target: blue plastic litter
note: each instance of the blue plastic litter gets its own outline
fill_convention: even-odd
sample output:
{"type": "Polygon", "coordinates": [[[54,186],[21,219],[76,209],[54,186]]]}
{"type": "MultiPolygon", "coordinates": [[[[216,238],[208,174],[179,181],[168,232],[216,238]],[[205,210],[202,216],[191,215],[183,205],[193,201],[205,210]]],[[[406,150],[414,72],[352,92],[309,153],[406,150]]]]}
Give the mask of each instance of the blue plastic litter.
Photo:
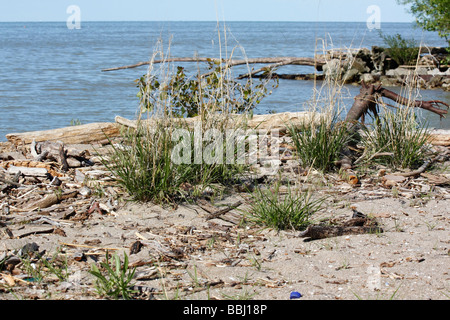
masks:
{"type": "Polygon", "coordinates": [[[290,297],[290,299],[298,299],[302,297],[301,293],[294,291],[295,292],[291,292],[290,297]]]}

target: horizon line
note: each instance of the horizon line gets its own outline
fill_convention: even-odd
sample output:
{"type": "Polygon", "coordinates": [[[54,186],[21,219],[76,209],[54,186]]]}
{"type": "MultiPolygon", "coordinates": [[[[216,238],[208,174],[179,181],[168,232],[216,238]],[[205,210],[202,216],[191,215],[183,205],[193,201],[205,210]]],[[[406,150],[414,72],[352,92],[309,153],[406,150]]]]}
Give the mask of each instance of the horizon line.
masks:
{"type": "MultiPolygon", "coordinates": [[[[300,22],[311,23],[366,23],[366,21],[342,21],[320,20],[229,20],[225,21],[209,20],[81,20],[84,22],[213,22],[217,23],[238,22],[249,22],[262,23],[260,22],[269,23],[277,23],[281,22],[288,23],[302,23],[300,22]]],[[[55,23],[66,23],[66,20],[17,20],[12,21],[0,21],[0,23],[44,23],[48,22],[55,23]]],[[[415,23],[415,21],[384,21],[383,23],[415,23]]]]}

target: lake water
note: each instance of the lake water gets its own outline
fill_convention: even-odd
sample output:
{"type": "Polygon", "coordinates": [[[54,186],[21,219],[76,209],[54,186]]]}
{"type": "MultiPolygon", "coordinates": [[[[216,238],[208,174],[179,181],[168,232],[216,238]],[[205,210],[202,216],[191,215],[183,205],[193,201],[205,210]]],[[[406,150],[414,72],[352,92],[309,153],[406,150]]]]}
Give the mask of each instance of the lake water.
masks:
{"type": "MultiPolygon", "coordinates": [[[[222,32],[219,40],[218,28],[223,31],[224,25],[213,22],[82,22],[81,29],[68,29],[65,22],[20,22],[16,23],[0,23],[0,141],[4,141],[7,133],[50,129],[68,126],[71,122],[76,120],[82,123],[101,122],[113,122],[116,115],[134,119],[138,106],[137,90],[134,81],[146,72],[146,67],[110,72],[101,72],[102,69],[148,61],[159,38],[166,42],[171,38],[170,52],[173,57],[191,57],[195,55],[209,57],[219,57],[221,46],[224,54],[226,46],[229,52],[238,45],[234,53],[235,58],[249,57],[301,56],[313,57],[316,49],[321,51],[323,41],[328,49],[367,47],[384,44],[377,30],[369,31],[365,23],[260,22],[226,22],[227,38],[222,32]]],[[[312,97],[314,83],[310,81],[297,81],[281,80],[278,88],[258,106],[256,113],[264,113],[273,110],[277,112],[305,110],[305,105],[312,97]]],[[[381,30],[385,35],[398,33],[407,38],[413,37],[429,46],[446,46],[445,42],[435,33],[425,32],[406,23],[384,23],[381,30]]],[[[439,90],[423,90],[421,99],[437,99],[450,102],[450,93],[439,90]]],[[[428,117],[433,127],[450,128],[450,119],[439,121],[438,117],[423,111],[422,115],[428,117]]],[[[312,67],[290,66],[279,69],[280,73],[304,73],[315,72],[312,67]]],[[[359,87],[349,85],[345,105],[351,107],[353,96],[359,93],[359,87]]],[[[197,68],[192,63],[184,66],[197,68]]]]}

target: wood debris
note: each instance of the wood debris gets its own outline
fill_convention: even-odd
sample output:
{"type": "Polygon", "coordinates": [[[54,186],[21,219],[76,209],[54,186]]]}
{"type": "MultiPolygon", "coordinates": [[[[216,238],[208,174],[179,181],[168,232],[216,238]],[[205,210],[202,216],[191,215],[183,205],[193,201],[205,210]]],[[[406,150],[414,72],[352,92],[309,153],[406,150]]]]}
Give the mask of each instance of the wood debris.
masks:
{"type": "MultiPolygon", "coordinates": [[[[450,200],[448,172],[428,171],[431,163],[425,163],[418,171],[404,172],[391,172],[385,168],[377,172],[344,176],[338,173],[324,175],[301,166],[294,156],[287,136],[278,137],[276,142],[284,148],[278,176],[269,173],[261,162],[255,165],[257,172],[248,177],[246,188],[236,189],[232,196],[223,200],[201,197],[191,203],[178,206],[193,214],[174,223],[168,222],[178,212],[160,207],[154,208],[149,204],[146,212],[133,212],[128,222],[125,214],[119,218],[118,211],[127,203],[121,199],[127,196],[115,185],[113,177],[100,160],[109,148],[101,142],[95,145],[71,143],[66,140],[43,140],[32,137],[28,135],[20,142],[0,144],[0,283],[16,288],[27,288],[36,284],[30,270],[25,271],[24,263],[38,263],[43,258],[52,259],[40,246],[59,247],[58,257],[67,262],[68,269],[86,273],[92,264],[103,260],[105,256],[128,254],[130,261],[129,268],[136,268],[134,289],[139,296],[154,299],[167,298],[167,292],[177,292],[185,296],[205,293],[215,289],[226,290],[241,290],[248,288],[284,289],[294,284],[279,275],[265,277],[264,265],[291,259],[290,254],[305,259],[318,254],[303,246],[302,238],[317,240],[335,237],[392,232],[383,225],[383,220],[393,219],[396,215],[391,212],[359,215],[355,213],[350,219],[337,220],[327,217],[326,223],[313,224],[299,235],[297,231],[283,234],[299,241],[290,252],[283,252],[283,248],[270,246],[273,240],[266,235],[271,232],[249,223],[244,214],[248,198],[247,192],[252,182],[271,184],[279,177],[285,184],[294,180],[306,188],[317,187],[317,191],[326,195],[332,212],[333,199],[352,202],[399,197],[412,201],[422,201],[424,195],[446,200],[450,200]],[[207,270],[211,269],[230,270],[229,277],[209,277],[207,270]],[[252,279],[238,278],[234,274],[237,269],[259,274],[252,279]],[[19,241],[30,245],[14,247],[19,241]]],[[[382,275],[394,279],[403,278],[399,273],[385,273],[385,269],[400,264],[399,260],[382,264],[382,275]]],[[[443,157],[436,159],[436,163],[449,163],[448,147],[442,146],[436,149],[443,157]]],[[[339,277],[325,282],[331,285],[350,285],[350,280],[339,277]]],[[[64,286],[63,293],[70,292],[71,282],[66,279],[64,286]]],[[[97,294],[82,287],[91,297],[97,294]]],[[[77,279],[80,284],[86,279],[77,279]]]]}

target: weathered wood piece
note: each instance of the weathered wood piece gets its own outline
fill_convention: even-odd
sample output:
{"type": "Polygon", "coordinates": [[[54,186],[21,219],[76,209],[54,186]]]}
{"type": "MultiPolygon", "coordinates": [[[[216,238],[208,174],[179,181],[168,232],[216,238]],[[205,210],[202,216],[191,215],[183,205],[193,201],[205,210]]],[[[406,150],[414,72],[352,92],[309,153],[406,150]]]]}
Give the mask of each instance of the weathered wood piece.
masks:
{"type": "Polygon", "coordinates": [[[11,165],[9,167],[7,172],[10,174],[16,174],[20,173],[26,176],[43,177],[47,177],[48,173],[47,169],[45,168],[31,167],[18,167],[11,165]]]}
{"type": "MultiPolygon", "coordinates": [[[[245,124],[249,129],[264,130],[270,131],[273,130],[277,130],[281,132],[286,132],[289,125],[300,125],[317,121],[323,116],[320,113],[303,111],[305,112],[288,112],[272,114],[254,115],[250,118],[247,118],[247,115],[238,114],[226,115],[229,119],[229,127],[231,128],[235,127],[237,123],[245,124]]],[[[197,117],[187,118],[175,118],[171,120],[173,122],[187,125],[188,127],[193,128],[196,122],[202,120],[198,115],[197,117]]],[[[116,123],[135,129],[138,125],[138,121],[124,118],[120,116],[116,116],[115,119],[116,123]]],[[[139,124],[150,127],[158,120],[152,119],[148,119],[146,120],[141,120],[139,124]]]]}
{"type": "Polygon", "coordinates": [[[21,233],[14,236],[17,238],[24,238],[28,236],[39,234],[45,234],[52,233],[56,230],[55,229],[54,227],[49,228],[37,227],[28,227],[26,232],[21,233]]]}
{"type": "Polygon", "coordinates": [[[313,225],[308,227],[305,231],[300,234],[299,237],[304,238],[310,238],[307,240],[315,240],[346,235],[354,235],[370,233],[372,234],[384,232],[382,228],[375,226],[327,226],[313,225]]]}
{"type": "Polygon", "coordinates": [[[38,131],[19,133],[12,133],[6,135],[7,140],[16,144],[31,144],[34,138],[35,143],[45,141],[60,141],[66,144],[87,144],[106,140],[107,138],[111,138],[119,136],[119,127],[114,123],[93,123],[89,124],[81,125],[42,131],[38,131]]]}
{"type": "Polygon", "coordinates": [[[78,193],[78,191],[72,191],[74,192],[62,193],[64,194],[53,193],[48,195],[42,199],[28,206],[29,211],[30,210],[47,208],[55,204],[56,204],[62,200],[70,198],[76,197],[78,193]]]}
{"type": "Polygon", "coordinates": [[[346,235],[354,235],[363,234],[370,233],[368,234],[382,233],[383,230],[374,219],[371,219],[360,213],[355,211],[354,214],[355,218],[352,218],[338,225],[311,225],[307,227],[307,229],[299,234],[299,237],[304,238],[308,238],[307,241],[315,240],[346,235]],[[363,215],[361,217],[357,215],[363,215]],[[355,216],[355,212],[357,213],[355,216]]]}
{"type": "Polygon", "coordinates": [[[450,146],[450,131],[448,130],[444,130],[440,129],[438,130],[433,130],[429,131],[429,139],[428,139],[431,144],[435,146],[450,146]]]}
{"type": "Polygon", "coordinates": [[[240,201],[237,202],[231,205],[226,208],[220,209],[210,213],[206,218],[206,220],[210,220],[213,219],[218,218],[232,210],[235,209],[241,205],[243,203],[240,201]]]}
{"type": "Polygon", "coordinates": [[[147,65],[154,64],[164,63],[179,62],[204,62],[225,63],[225,66],[229,67],[248,64],[278,64],[282,63],[284,65],[290,64],[291,65],[316,66],[322,66],[326,63],[325,59],[316,58],[300,57],[274,57],[264,58],[242,59],[238,59],[234,60],[203,57],[183,57],[179,58],[173,58],[141,62],[132,65],[103,69],[103,72],[120,70],[134,68],[147,65]]]}

